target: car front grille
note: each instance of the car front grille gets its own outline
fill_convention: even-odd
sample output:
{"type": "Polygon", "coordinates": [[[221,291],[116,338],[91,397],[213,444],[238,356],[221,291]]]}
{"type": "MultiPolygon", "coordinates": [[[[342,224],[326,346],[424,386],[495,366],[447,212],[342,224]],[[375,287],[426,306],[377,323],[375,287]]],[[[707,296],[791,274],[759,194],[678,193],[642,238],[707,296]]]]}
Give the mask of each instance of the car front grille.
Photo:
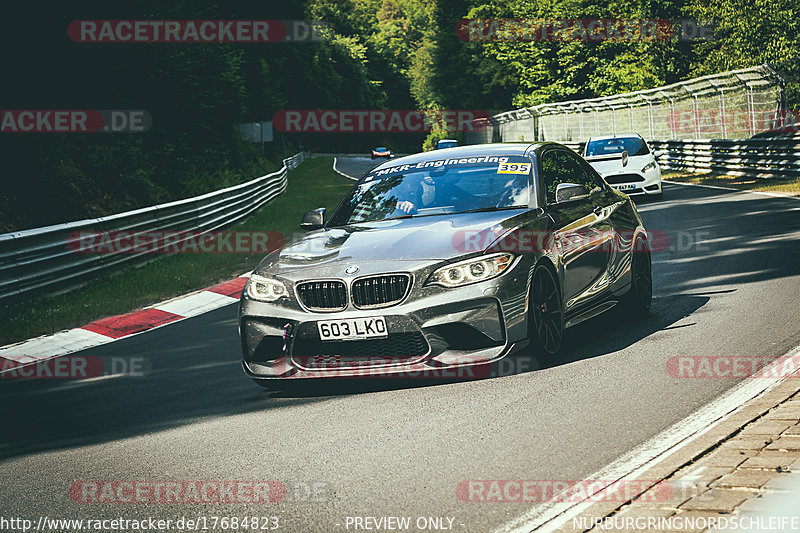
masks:
{"type": "Polygon", "coordinates": [[[619,174],[617,175],[612,175],[604,177],[605,181],[609,184],[616,184],[637,182],[641,182],[645,180],[645,178],[638,174],[619,174]]]}
{"type": "Polygon", "coordinates": [[[390,274],[388,275],[375,276],[358,279],[353,282],[351,290],[352,294],[352,300],[355,306],[361,308],[379,307],[391,305],[402,300],[405,296],[408,290],[410,283],[410,276],[407,274],[390,274]]]}
{"type": "Polygon", "coordinates": [[[347,292],[345,284],[341,281],[332,280],[330,281],[314,281],[301,283],[297,285],[296,290],[299,300],[308,308],[314,310],[324,310],[329,311],[342,310],[347,307],[347,292]]]}

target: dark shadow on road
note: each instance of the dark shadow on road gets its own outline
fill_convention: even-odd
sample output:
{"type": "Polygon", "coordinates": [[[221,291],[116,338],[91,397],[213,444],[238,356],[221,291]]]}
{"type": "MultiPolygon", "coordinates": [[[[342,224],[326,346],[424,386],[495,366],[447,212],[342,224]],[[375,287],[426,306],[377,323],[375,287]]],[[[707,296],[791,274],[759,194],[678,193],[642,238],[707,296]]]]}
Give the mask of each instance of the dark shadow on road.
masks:
{"type": "Polygon", "coordinates": [[[79,355],[100,357],[109,368],[114,359],[128,361],[135,357],[144,359],[153,370],[143,376],[108,377],[82,381],[78,380],[48,379],[24,380],[0,379],[0,402],[3,406],[3,428],[0,440],[0,459],[56,449],[95,444],[170,429],[203,420],[271,409],[280,409],[316,401],[312,398],[298,399],[273,398],[244,375],[240,365],[241,354],[236,325],[236,306],[232,305],[186,321],[176,323],[147,333],[83,351],[79,355]]]}
{"type": "Polygon", "coordinates": [[[800,276],[800,248],[797,244],[800,233],[800,203],[797,199],[769,197],[730,191],[665,184],[665,200],[644,202],[639,209],[648,232],[658,231],[670,236],[668,248],[653,253],[654,275],[661,274],[669,290],[711,293],[721,285],[741,284],[800,276]]]}

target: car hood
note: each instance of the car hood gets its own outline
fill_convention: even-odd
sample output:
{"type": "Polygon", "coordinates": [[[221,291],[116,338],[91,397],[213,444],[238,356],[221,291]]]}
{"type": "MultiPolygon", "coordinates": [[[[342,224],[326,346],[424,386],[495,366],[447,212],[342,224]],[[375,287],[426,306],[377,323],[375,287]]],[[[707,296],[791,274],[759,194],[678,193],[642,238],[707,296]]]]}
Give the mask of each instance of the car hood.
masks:
{"type": "Polygon", "coordinates": [[[484,250],[498,237],[518,225],[530,211],[526,208],[493,212],[432,216],[365,223],[319,230],[303,234],[288,242],[283,248],[267,255],[255,272],[276,274],[314,267],[332,266],[339,263],[358,263],[407,261],[424,262],[437,262],[484,250]]]}
{"type": "Polygon", "coordinates": [[[625,173],[629,172],[634,173],[640,172],[643,167],[654,160],[654,155],[652,153],[640,156],[630,156],[627,164],[623,168],[621,158],[607,160],[593,161],[589,161],[590,165],[602,176],[610,174],[625,173]]]}

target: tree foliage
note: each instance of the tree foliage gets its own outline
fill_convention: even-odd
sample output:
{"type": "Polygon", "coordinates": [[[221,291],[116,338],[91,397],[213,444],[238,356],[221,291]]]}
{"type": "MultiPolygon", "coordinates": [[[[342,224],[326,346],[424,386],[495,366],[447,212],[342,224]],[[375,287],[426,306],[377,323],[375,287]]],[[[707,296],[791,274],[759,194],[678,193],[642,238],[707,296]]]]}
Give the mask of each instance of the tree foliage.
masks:
{"type": "MultiPolygon", "coordinates": [[[[123,3],[89,0],[78,3],[51,3],[44,14],[38,5],[18,3],[6,7],[4,82],[3,109],[144,109],[153,116],[153,128],[145,134],[0,134],[3,185],[0,195],[0,231],[91,217],[175,199],[240,182],[265,169],[264,155],[274,162],[299,145],[325,150],[365,151],[380,143],[405,152],[421,148],[423,134],[281,134],[265,149],[241,142],[236,126],[241,122],[267,120],[282,109],[473,109],[490,113],[547,102],[602,96],[650,88],[695,76],[770,62],[786,75],[790,106],[800,105],[796,80],[800,70],[800,7],[795,0],[432,0],[242,0],[232,5],[210,0],[164,2],[145,0],[123,3]],[[313,43],[253,44],[91,44],[70,42],[65,28],[75,19],[145,19],[308,19],[329,22],[329,40],[313,43]],[[713,41],[516,42],[512,41],[469,42],[459,39],[455,27],[464,18],[573,19],[589,18],[694,20],[716,24],[713,41]]],[[[457,134],[436,128],[426,143],[457,134]]]]}

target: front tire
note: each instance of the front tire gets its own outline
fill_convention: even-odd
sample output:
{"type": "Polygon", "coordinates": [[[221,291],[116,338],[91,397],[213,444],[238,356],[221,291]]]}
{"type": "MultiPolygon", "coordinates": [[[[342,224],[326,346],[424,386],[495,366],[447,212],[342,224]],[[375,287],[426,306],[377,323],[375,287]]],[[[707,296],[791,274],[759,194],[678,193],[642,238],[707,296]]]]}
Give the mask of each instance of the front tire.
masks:
{"type": "Polygon", "coordinates": [[[631,285],[629,290],[624,296],[622,302],[627,311],[633,314],[647,314],[650,310],[652,298],[652,275],[651,254],[649,244],[644,238],[637,238],[634,242],[631,254],[631,285]]]}
{"type": "Polygon", "coordinates": [[[535,268],[532,280],[531,293],[531,308],[530,313],[529,336],[533,349],[542,354],[549,356],[556,356],[560,351],[564,332],[563,321],[563,307],[557,278],[550,268],[540,264],[535,268]]]}

